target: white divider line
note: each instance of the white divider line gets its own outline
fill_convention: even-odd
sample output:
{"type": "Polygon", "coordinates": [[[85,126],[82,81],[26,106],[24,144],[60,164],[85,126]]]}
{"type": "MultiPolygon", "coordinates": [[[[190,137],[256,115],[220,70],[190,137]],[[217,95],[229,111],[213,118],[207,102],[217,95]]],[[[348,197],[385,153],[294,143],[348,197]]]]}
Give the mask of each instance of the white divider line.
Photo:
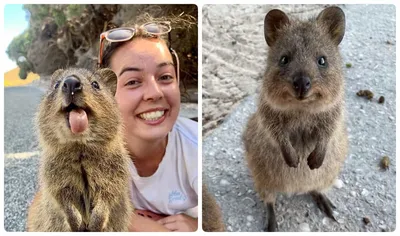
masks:
{"type": "Polygon", "coordinates": [[[29,158],[33,156],[39,155],[39,152],[37,151],[33,152],[27,152],[17,153],[13,153],[5,154],[5,158],[13,158],[22,159],[29,158]]]}

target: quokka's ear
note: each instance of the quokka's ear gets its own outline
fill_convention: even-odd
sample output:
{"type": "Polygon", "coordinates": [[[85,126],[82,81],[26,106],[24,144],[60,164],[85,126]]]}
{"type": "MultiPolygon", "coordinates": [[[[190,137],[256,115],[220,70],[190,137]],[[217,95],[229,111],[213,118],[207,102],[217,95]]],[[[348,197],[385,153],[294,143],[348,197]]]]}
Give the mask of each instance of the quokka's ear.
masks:
{"type": "Polygon", "coordinates": [[[283,27],[285,25],[291,24],[290,23],[288,16],[282,11],[277,9],[272,9],[274,10],[269,11],[266,16],[264,22],[264,33],[265,39],[267,43],[270,47],[274,44],[277,38],[277,31],[283,27]]]}
{"type": "Polygon", "coordinates": [[[105,69],[101,69],[96,72],[97,73],[100,75],[100,80],[111,92],[113,96],[115,95],[117,86],[117,77],[115,73],[110,69],[108,68],[103,68],[105,69]]]}
{"type": "Polygon", "coordinates": [[[329,7],[323,10],[317,17],[317,23],[322,25],[323,27],[327,29],[327,33],[331,36],[330,37],[336,45],[339,45],[343,38],[345,33],[345,15],[341,8],[334,6],[333,7],[329,7]]]}

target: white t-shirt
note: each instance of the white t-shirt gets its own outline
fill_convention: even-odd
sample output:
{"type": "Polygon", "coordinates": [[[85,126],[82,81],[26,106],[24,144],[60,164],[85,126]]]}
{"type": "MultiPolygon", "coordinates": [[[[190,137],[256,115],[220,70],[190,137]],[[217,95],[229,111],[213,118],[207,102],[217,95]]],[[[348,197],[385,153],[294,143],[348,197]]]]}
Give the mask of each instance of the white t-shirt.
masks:
{"type": "Polygon", "coordinates": [[[136,209],[148,210],[158,214],[174,215],[181,213],[185,213],[194,217],[198,217],[193,215],[193,209],[197,209],[198,201],[198,146],[197,142],[198,138],[198,133],[197,122],[182,117],[178,117],[177,121],[168,135],[168,141],[165,154],[157,170],[152,176],[146,177],[140,177],[133,163],[130,164],[130,169],[132,180],[131,199],[136,209]]]}

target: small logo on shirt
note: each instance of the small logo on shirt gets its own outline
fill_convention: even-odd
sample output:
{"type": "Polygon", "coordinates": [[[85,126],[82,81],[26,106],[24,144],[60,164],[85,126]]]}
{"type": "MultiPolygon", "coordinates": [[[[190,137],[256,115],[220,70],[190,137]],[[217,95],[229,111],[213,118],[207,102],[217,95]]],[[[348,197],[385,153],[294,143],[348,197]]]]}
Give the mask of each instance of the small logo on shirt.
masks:
{"type": "Polygon", "coordinates": [[[174,190],[169,193],[169,204],[179,201],[184,201],[182,202],[186,201],[187,197],[181,192],[177,190],[174,190]]]}

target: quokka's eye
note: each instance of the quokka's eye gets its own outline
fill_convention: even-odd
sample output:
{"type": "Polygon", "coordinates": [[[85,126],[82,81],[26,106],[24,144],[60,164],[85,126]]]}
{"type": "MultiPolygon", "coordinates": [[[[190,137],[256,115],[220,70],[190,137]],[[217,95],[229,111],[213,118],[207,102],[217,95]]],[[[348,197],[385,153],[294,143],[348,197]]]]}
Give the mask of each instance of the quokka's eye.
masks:
{"type": "Polygon", "coordinates": [[[289,62],[289,57],[287,56],[282,56],[280,59],[279,64],[282,66],[287,65],[289,62]]]}
{"type": "Polygon", "coordinates": [[[100,87],[97,81],[93,81],[91,84],[93,88],[98,89],[100,89],[100,87]]]}
{"type": "Polygon", "coordinates": [[[54,84],[54,89],[57,89],[59,87],[60,83],[60,81],[56,81],[55,86],[54,84]]]}
{"type": "Polygon", "coordinates": [[[318,66],[322,67],[326,67],[327,65],[326,58],[324,56],[320,56],[322,57],[319,57],[317,61],[318,65],[318,66]]]}

